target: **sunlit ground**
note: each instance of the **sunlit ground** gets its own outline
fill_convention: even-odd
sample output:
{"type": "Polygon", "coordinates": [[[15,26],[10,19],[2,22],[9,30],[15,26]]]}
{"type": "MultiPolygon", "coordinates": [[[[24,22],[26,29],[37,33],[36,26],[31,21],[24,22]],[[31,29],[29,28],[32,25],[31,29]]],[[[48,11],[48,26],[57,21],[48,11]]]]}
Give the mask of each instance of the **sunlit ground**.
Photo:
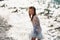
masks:
{"type": "Polygon", "coordinates": [[[0,40],[31,40],[31,32],[33,28],[33,27],[30,20],[28,13],[28,8],[29,6],[33,6],[36,7],[36,10],[38,17],[39,18],[42,31],[42,36],[43,36],[42,40],[60,40],[60,11],[59,13],[60,9],[60,6],[55,4],[51,3],[51,0],[38,0],[40,1],[36,0],[31,0],[33,1],[29,0],[28,1],[26,0],[20,0],[22,1],[18,0],[4,0],[6,1],[1,1],[0,4],[0,40]]]}

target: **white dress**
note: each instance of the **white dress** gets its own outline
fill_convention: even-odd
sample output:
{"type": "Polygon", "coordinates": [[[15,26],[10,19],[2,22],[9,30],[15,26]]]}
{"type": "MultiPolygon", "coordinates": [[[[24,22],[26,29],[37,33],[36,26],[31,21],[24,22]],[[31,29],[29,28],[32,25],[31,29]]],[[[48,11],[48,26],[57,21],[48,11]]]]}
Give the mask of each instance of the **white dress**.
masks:
{"type": "Polygon", "coordinates": [[[41,29],[39,20],[37,15],[36,14],[33,18],[32,22],[33,26],[33,28],[32,35],[30,36],[35,37],[37,38],[40,39],[42,38],[41,30],[42,31],[41,29]]]}

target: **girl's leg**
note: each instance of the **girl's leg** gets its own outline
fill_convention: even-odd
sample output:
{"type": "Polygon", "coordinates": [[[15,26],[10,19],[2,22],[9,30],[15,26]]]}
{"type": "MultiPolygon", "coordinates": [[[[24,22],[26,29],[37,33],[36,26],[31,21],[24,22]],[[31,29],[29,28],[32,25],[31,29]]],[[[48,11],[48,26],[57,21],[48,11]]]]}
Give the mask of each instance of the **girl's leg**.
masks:
{"type": "Polygon", "coordinates": [[[36,40],[36,38],[32,38],[31,40],[36,40]]]}
{"type": "Polygon", "coordinates": [[[40,40],[39,38],[38,40],[40,40]]]}

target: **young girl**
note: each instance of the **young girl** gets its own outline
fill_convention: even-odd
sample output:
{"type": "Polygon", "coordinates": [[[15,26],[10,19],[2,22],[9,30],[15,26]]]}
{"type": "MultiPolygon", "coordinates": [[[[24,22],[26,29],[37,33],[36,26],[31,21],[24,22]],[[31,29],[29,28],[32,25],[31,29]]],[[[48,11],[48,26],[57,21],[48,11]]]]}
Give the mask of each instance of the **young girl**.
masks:
{"type": "Polygon", "coordinates": [[[36,40],[36,38],[39,40],[41,40],[42,35],[41,34],[41,29],[40,25],[39,20],[36,14],[36,10],[35,7],[31,6],[30,8],[29,6],[29,16],[31,19],[31,23],[32,21],[33,27],[32,38],[31,40],[36,40]]]}

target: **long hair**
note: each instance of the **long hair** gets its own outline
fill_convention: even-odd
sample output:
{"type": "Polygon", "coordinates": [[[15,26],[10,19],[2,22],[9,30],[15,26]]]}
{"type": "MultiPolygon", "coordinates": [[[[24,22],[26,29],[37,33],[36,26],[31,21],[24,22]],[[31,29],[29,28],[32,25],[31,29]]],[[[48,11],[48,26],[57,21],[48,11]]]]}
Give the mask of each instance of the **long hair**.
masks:
{"type": "Polygon", "coordinates": [[[29,14],[29,16],[31,19],[32,22],[33,17],[36,15],[36,8],[32,6],[28,8],[30,9],[34,9],[34,14],[32,15],[32,19],[31,16],[31,14],[29,14]]]}

